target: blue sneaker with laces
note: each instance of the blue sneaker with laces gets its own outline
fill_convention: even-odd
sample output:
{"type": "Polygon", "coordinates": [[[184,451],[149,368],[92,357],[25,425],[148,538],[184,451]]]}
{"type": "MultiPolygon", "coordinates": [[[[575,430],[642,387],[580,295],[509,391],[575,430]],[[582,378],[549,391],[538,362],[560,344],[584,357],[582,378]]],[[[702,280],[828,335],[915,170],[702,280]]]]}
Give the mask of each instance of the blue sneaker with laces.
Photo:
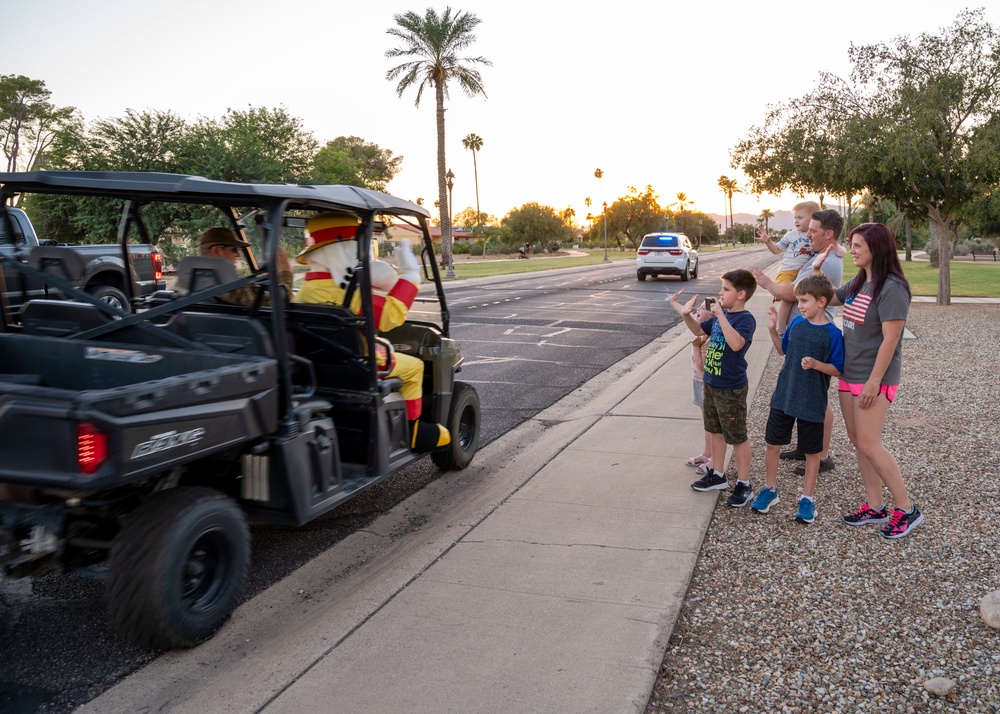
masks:
{"type": "Polygon", "coordinates": [[[814,523],[815,517],[815,503],[810,499],[804,496],[799,499],[798,505],[798,509],[795,514],[794,519],[798,522],[808,524],[814,523]]]}
{"type": "Polygon", "coordinates": [[[765,487],[759,493],[751,505],[751,510],[760,513],[768,513],[771,506],[777,504],[780,500],[776,489],[765,487]]]}

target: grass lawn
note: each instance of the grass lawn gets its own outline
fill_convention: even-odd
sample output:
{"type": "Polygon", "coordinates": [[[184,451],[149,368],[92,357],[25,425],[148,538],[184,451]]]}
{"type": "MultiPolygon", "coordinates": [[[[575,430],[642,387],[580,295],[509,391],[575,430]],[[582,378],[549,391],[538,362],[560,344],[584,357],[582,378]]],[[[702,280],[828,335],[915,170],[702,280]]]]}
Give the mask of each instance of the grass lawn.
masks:
{"type": "MultiPolygon", "coordinates": [[[[951,265],[951,297],[981,297],[1000,298],[1000,263],[953,261],[951,265]]],[[[916,260],[907,262],[900,257],[900,261],[904,272],[910,284],[913,296],[936,297],[938,289],[938,270],[932,267],[928,260],[916,260]]],[[[844,256],[844,283],[856,274],[857,270],[854,266],[852,257],[849,253],[844,256]]]]}
{"type": "MultiPolygon", "coordinates": [[[[486,259],[477,259],[465,260],[458,258],[455,262],[456,279],[462,279],[535,272],[560,268],[589,266],[603,263],[604,254],[603,250],[593,250],[585,257],[568,256],[564,257],[549,257],[535,256],[527,260],[513,259],[494,260],[486,259]]],[[[623,252],[608,250],[609,261],[614,262],[626,260],[635,260],[635,251],[623,252]]]]}

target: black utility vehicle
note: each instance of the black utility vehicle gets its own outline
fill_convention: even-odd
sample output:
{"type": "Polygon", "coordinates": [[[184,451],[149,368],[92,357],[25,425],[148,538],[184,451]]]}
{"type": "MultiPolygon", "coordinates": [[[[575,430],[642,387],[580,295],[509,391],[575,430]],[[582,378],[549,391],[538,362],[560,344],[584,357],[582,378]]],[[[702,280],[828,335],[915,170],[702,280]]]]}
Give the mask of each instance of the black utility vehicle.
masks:
{"type": "MultiPolygon", "coordinates": [[[[248,520],[303,525],[421,457],[408,449],[408,423],[398,380],[379,375],[376,349],[404,351],[425,361],[423,417],[449,426],[453,444],[431,457],[442,469],[463,469],[479,447],[480,407],[475,389],[454,379],[462,364],[461,348],[449,337],[449,316],[427,224],[428,211],[408,202],[357,187],[235,184],[170,174],[35,172],[0,174],[0,200],[21,192],[101,197],[121,204],[120,242],[126,247],[131,235],[147,236],[142,212],[166,204],[217,214],[219,221],[262,244],[262,266],[249,249],[243,254],[251,274],[239,278],[228,260],[190,257],[179,265],[177,290],[156,293],[131,315],[61,280],[57,264],[43,276],[74,300],[29,299],[0,326],[0,563],[6,577],[18,577],[53,572],[82,571],[104,575],[112,620],[129,640],[153,648],[190,647],[210,637],[235,609],[250,559],[248,520]],[[426,299],[440,304],[440,322],[411,321],[388,333],[378,334],[371,320],[341,307],[290,303],[274,271],[281,232],[303,225],[310,214],[332,210],[351,212],[359,218],[356,282],[347,291],[360,290],[364,315],[373,315],[369,268],[373,234],[386,216],[420,229],[424,280],[436,288],[426,299]],[[219,297],[245,286],[257,286],[253,305],[234,305],[219,297]]],[[[39,277],[34,267],[0,256],[4,269],[39,277]]],[[[11,221],[0,206],[0,220],[11,221]]]]}

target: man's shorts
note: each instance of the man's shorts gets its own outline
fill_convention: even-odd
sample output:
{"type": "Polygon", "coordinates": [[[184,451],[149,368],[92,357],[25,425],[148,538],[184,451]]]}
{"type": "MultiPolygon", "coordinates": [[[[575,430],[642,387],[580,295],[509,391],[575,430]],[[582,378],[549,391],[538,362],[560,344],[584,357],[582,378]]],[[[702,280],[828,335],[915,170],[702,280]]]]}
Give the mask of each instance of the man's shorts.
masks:
{"type": "Polygon", "coordinates": [[[765,443],[774,446],[782,446],[790,443],[793,426],[798,423],[797,449],[804,454],[820,454],[823,450],[823,422],[812,422],[798,419],[771,407],[768,418],[765,433],[765,443]]]}
{"type": "Polygon", "coordinates": [[[700,407],[704,407],[704,386],[703,382],[692,378],[693,390],[692,395],[692,401],[695,406],[700,407]]]}
{"type": "Polygon", "coordinates": [[[777,273],[774,280],[775,283],[784,284],[794,284],[799,272],[798,270],[789,270],[787,271],[782,271],[777,273]]]}
{"type": "Polygon", "coordinates": [[[732,390],[718,390],[705,383],[704,388],[704,430],[710,433],[723,435],[726,443],[732,445],[739,444],[748,441],[747,422],[747,408],[748,386],[732,390]]]}

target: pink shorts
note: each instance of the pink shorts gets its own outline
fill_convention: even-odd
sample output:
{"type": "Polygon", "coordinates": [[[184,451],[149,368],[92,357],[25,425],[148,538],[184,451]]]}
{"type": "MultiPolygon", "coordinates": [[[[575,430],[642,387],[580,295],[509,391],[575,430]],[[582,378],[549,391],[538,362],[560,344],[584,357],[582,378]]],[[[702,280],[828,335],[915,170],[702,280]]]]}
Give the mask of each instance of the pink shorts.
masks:
{"type": "MultiPolygon", "coordinates": [[[[840,378],[838,385],[838,392],[849,392],[856,397],[861,395],[864,384],[849,383],[840,378]]],[[[884,393],[891,404],[894,400],[898,390],[898,385],[880,385],[879,394],[884,393]]]]}

